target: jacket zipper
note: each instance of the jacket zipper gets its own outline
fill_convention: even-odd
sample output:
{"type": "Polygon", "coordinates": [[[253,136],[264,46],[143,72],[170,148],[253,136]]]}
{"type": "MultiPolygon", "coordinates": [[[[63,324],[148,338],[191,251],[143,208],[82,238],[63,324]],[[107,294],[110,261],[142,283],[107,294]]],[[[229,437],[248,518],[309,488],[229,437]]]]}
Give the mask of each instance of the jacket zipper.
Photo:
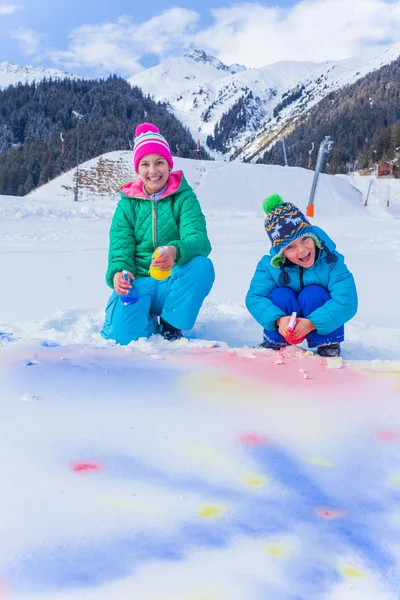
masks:
{"type": "Polygon", "coordinates": [[[157,241],[157,214],[156,205],[157,201],[153,200],[152,199],[153,207],[152,209],[153,213],[152,227],[153,233],[153,241],[154,249],[158,248],[157,241]]]}
{"type": "Polygon", "coordinates": [[[304,269],[303,267],[299,267],[300,269],[300,289],[303,290],[304,286],[303,276],[304,274],[304,269]]]}

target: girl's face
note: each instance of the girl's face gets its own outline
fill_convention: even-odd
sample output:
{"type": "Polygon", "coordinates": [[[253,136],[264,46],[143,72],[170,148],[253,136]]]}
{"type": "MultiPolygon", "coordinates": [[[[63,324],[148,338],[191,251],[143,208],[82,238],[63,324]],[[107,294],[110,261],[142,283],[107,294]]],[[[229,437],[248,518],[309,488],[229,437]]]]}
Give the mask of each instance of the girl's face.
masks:
{"type": "Polygon", "coordinates": [[[160,155],[156,154],[146,154],[140,161],[138,167],[138,175],[143,182],[146,190],[149,195],[159,192],[166,184],[168,180],[170,171],[171,170],[167,160],[160,155]]]}
{"type": "Polygon", "coordinates": [[[283,253],[283,256],[295,264],[307,268],[308,268],[314,265],[316,252],[314,240],[308,236],[304,236],[293,241],[290,245],[286,247],[283,253]]]}

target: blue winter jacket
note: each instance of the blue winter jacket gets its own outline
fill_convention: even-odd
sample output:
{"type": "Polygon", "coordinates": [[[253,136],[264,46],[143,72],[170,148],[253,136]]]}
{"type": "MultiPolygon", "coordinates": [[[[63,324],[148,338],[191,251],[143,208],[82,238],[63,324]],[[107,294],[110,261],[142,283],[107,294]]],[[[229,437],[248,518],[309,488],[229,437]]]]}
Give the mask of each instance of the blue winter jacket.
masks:
{"type": "MultiPolygon", "coordinates": [[[[353,276],[345,265],[344,257],[335,250],[335,244],[323,230],[313,225],[313,231],[316,237],[322,242],[321,247],[318,251],[316,261],[312,267],[308,268],[301,267],[286,260],[283,266],[291,281],[285,286],[299,292],[306,286],[314,284],[320,285],[330,293],[331,299],[322,306],[311,313],[308,317],[315,327],[317,332],[322,335],[330,333],[348,321],[356,314],[358,303],[356,287],[353,276]],[[327,254],[324,244],[337,258],[336,262],[326,262],[327,254]]],[[[271,265],[270,261],[276,252],[272,248],[270,254],[263,256],[258,264],[246,297],[246,306],[250,313],[263,328],[271,331],[276,329],[276,321],[286,314],[267,297],[275,288],[284,286],[281,282],[281,269],[271,265]]]]}

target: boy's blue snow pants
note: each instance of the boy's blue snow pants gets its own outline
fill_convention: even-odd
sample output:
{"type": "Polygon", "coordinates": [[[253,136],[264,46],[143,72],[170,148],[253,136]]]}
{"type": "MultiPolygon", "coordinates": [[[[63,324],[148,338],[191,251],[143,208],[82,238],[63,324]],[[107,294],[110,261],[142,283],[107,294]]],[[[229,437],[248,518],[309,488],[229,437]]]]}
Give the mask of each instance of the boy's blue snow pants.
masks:
{"type": "MultiPolygon", "coordinates": [[[[274,289],[268,297],[271,301],[289,316],[295,311],[298,317],[307,318],[312,312],[326,303],[331,297],[329,293],[325,288],[315,284],[304,287],[298,294],[289,287],[282,287],[274,289]]],[[[311,331],[306,337],[308,345],[311,349],[324,345],[335,343],[341,343],[344,339],[344,326],[342,326],[328,334],[323,335],[319,334],[315,331],[311,331]]],[[[286,347],[288,343],[278,330],[270,331],[264,329],[264,341],[273,346],[280,347],[286,347]]]]}
{"type": "Polygon", "coordinates": [[[161,316],[166,322],[179,329],[192,329],[202,304],[212,287],[215,276],[213,265],[210,259],[198,255],[184,265],[174,267],[170,276],[162,281],[158,281],[151,277],[140,278],[132,282],[138,289],[140,293],[139,300],[134,304],[124,305],[118,294],[114,291],[109,299],[106,308],[105,321],[101,333],[104,338],[114,340],[121,345],[125,345],[141,337],[148,337],[157,332],[158,328],[157,316],[161,316]]]}

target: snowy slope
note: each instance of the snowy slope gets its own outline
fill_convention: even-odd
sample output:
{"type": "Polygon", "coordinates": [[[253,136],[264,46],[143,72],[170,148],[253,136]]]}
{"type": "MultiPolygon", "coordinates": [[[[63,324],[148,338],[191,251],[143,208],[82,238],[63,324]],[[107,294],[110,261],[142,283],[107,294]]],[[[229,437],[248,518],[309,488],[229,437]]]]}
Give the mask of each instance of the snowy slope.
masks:
{"type": "Polygon", "coordinates": [[[39,81],[45,78],[59,79],[70,78],[76,78],[76,76],[70,73],[63,72],[55,69],[46,69],[42,67],[22,66],[17,65],[3,61],[0,61],[0,89],[4,89],[10,85],[14,85],[18,83],[31,83],[34,81],[39,81]]]}
{"type": "Polygon", "coordinates": [[[200,51],[195,51],[178,58],[173,58],[138,74],[129,79],[131,83],[140,87],[155,99],[169,103],[173,112],[190,130],[195,139],[205,143],[207,136],[213,133],[223,114],[227,112],[239,98],[244,98],[248,111],[248,115],[245,129],[230,140],[231,148],[225,158],[230,157],[235,150],[239,158],[257,158],[259,152],[269,142],[273,142],[287,124],[297,120],[329,93],[353,83],[370,72],[390,63],[400,55],[400,43],[380,50],[372,50],[359,57],[355,57],[342,61],[328,61],[320,63],[286,61],[256,69],[248,69],[237,72],[226,66],[213,66],[217,59],[200,51]],[[301,91],[298,98],[273,117],[273,111],[285,97],[289,96],[294,91],[301,91]]]}
{"type": "Polygon", "coordinates": [[[131,152],[113,152],[82,165],[81,202],[73,202],[74,171],[65,174],[24,198],[0,197],[0,250],[2,270],[0,281],[0,436],[2,448],[0,459],[0,600],[285,600],[397,600],[399,587],[399,410],[400,334],[398,315],[400,244],[400,180],[390,180],[390,204],[387,208],[388,180],[375,180],[367,208],[364,204],[369,178],[322,175],[316,198],[315,219],[334,239],[355,276],[360,296],[359,312],[347,326],[343,351],[344,363],[310,357],[294,348],[282,353],[251,348],[261,340],[261,329],[245,310],[244,298],[257,261],[269,249],[260,204],[273,191],[305,208],[314,174],[299,168],[175,159],[198,194],[206,215],[217,279],[192,332],[193,338],[170,343],[157,336],[121,348],[103,340],[99,333],[109,292],[105,282],[109,227],[118,198],[118,184],[132,176],[131,152]]]}

